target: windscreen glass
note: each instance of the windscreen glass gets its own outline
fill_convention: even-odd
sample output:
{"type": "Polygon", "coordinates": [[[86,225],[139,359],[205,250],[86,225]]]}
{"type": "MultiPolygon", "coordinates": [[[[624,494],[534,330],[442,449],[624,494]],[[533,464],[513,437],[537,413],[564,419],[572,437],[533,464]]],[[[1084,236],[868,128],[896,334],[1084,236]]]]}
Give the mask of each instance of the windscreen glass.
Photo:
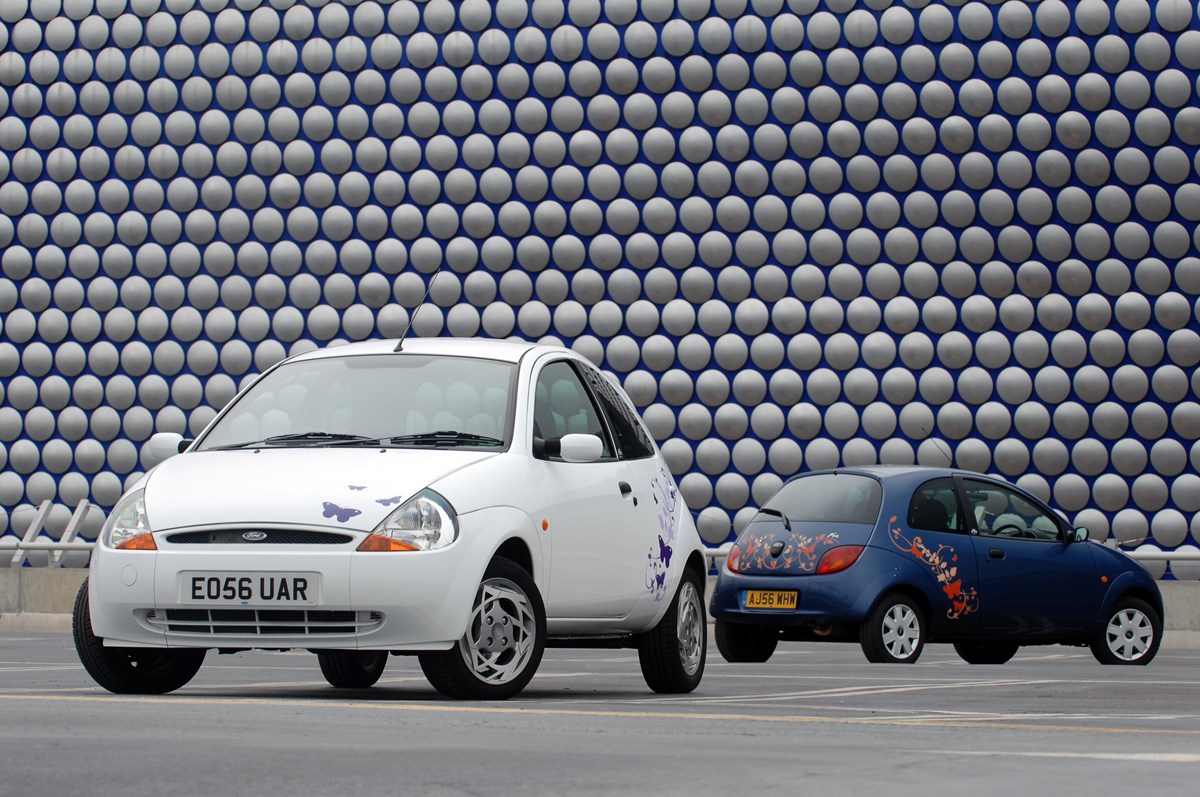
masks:
{"type": "Polygon", "coordinates": [[[854,474],[818,474],[799,478],[787,483],[763,506],[780,511],[791,521],[814,521],[856,523],[874,523],[878,517],[882,498],[882,490],[879,482],[871,478],[854,474]]]}

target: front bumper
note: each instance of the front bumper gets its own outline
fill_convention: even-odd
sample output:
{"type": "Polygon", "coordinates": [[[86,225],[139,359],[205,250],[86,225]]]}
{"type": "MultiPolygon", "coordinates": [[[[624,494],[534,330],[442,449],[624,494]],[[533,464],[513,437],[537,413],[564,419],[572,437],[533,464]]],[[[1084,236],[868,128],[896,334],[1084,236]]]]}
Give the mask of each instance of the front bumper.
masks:
{"type": "Polygon", "coordinates": [[[96,548],[89,576],[89,598],[93,632],[111,647],[245,648],[422,651],[449,649],[465,632],[468,615],[493,548],[468,537],[440,550],[424,552],[362,553],[354,550],[363,535],[355,535],[353,542],[334,546],[172,545],[157,534],[158,551],[128,551],[96,548]],[[197,574],[244,574],[255,583],[274,574],[302,574],[308,583],[307,602],[264,604],[261,600],[208,602],[190,600],[197,574]]]}

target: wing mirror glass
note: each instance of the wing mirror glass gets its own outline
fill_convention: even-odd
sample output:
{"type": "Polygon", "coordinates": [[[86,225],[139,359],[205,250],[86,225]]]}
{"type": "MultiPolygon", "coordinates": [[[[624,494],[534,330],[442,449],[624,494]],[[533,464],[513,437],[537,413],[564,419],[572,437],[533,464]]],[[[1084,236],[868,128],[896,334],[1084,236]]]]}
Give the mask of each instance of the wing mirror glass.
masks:
{"type": "Polygon", "coordinates": [[[1072,530],[1073,538],[1072,538],[1074,542],[1083,542],[1089,540],[1089,530],[1085,527],[1077,527],[1072,530]]]}

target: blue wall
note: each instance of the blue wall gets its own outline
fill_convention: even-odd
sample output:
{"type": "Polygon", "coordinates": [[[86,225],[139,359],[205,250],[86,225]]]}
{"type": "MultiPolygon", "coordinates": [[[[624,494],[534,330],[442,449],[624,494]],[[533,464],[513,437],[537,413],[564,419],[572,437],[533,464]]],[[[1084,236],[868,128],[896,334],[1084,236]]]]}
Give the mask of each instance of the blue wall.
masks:
{"type": "Polygon", "coordinates": [[[792,472],[847,463],[954,463],[1015,479],[1103,538],[1170,549],[1195,545],[1200,534],[1200,305],[1200,154],[1200,20],[1188,0],[945,2],[874,0],[482,0],[341,4],[208,0],[2,0],[0,39],[0,533],[22,534],[42,500],[55,501],[47,532],[57,537],[81,498],[107,507],[149,465],[145,442],[155,430],[196,434],[244,382],[285,355],[344,341],[400,334],[438,266],[445,268],[415,325],[418,334],[562,340],[616,374],[643,411],[710,543],[722,542],[792,472]]]}

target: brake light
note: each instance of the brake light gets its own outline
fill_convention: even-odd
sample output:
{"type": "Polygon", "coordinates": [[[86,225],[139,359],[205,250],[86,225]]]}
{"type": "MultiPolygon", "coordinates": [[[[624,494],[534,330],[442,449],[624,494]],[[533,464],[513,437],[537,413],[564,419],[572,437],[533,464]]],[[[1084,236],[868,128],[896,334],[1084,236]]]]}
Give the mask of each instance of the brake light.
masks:
{"type": "Polygon", "coordinates": [[[851,545],[847,546],[840,546],[827,550],[822,556],[816,569],[816,574],[829,574],[839,572],[848,568],[853,565],[864,549],[864,546],[851,545]]]}
{"type": "Polygon", "coordinates": [[[731,549],[726,559],[726,566],[732,573],[740,573],[740,548],[735,544],[731,549]]]}

